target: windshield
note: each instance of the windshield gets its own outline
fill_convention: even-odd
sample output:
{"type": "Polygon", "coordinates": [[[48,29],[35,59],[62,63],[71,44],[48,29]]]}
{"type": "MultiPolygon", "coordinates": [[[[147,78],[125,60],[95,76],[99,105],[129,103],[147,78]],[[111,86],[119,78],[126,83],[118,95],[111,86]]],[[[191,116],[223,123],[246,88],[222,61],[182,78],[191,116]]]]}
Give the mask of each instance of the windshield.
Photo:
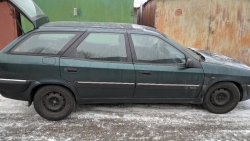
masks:
{"type": "Polygon", "coordinates": [[[179,43],[177,42],[173,39],[169,37],[164,34],[161,35],[165,37],[171,42],[171,43],[180,47],[183,49],[196,59],[199,60],[200,58],[201,57],[189,49],[185,47],[179,43]]]}
{"type": "Polygon", "coordinates": [[[33,0],[10,0],[13,4],[17,6],[21,11],[22,9],[22,13],[23,11],[25,15],[29,17],[28,18],[32,20],[32,19],[36,19],[41,16],[45,16],[45,14],[43,12],[37,5],[33,0]]]}

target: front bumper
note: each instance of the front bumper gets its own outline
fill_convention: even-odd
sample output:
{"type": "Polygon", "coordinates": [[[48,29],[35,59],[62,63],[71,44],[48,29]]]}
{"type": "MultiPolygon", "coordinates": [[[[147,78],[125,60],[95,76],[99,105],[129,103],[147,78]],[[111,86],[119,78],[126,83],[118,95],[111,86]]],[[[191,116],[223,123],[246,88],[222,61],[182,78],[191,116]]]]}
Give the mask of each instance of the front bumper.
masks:
{"type": "Polygon", "coordinates": [[[250,85],[247,85],[247,94],[250,95],[250,85]]]}
{"type": "Polygon", "coordinates": [[[241,101],[249,100],[250,98],[250,85],[242,85],[243,91],[243,93],[241,101]]]}

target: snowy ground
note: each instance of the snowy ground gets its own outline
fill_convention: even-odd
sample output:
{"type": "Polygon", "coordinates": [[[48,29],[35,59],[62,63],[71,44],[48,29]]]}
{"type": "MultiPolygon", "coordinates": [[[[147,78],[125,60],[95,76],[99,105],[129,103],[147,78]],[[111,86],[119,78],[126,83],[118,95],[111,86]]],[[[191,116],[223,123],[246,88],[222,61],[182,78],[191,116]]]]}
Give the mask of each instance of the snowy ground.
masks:
{"type": "Polygon", "coordinates": [[[250,140],[250,101],[242,102],[238,105],[236,109],[229,113],[222,115],[218,115],[210,113],[205,110],[200,106],[185,104],[128,104],[106,105],[84,105],[78,106],[76,110],[65,120],[57,122],[48,121],[40,117],[35,111],[33,107],[26,107],[26,102],[17,101],[4,98],[0,95],[0,140],[48,140],[52,141],[57,140],[144,140],[226,140],[250,140]]]}

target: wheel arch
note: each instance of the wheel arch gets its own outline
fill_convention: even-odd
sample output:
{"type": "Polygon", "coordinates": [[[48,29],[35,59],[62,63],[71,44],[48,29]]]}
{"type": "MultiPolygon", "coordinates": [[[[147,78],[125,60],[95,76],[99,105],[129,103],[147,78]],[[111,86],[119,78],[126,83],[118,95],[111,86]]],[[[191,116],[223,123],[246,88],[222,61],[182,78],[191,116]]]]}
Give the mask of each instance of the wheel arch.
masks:
{"type": "MultiPolygon", "coordinates": [[[[243,97],[243,88],[239,82],[233,81],[219,81],[217,82],[216,82],[211,85],[207,88],[205,93],[212,87],[215,85],[219,84],[220,83],[226,82],[233,83],[235,86],[236,84],[236,86],[240,92],[240,101],[242,101],[243,97]]],[[[203,97],[203,99],[205,95],[204,93],[203,97]]]]}
{"type": "Polygon", "coordinates": [[[34,99],[35,94],[37,91],[39,89],[46,86],[52,86],[50,85],[58,86],[62,87],[70,91],[72,94],[76,103],[78,100],[77,93],[73,90],[71,90],[73,89],[68,87],[68,86],[61,84],[49,83],[45,83],[47,84],[40,84],[32,88],[30,95],[29,104],[28,103],[29,107],[32,103],[34,99]]]}

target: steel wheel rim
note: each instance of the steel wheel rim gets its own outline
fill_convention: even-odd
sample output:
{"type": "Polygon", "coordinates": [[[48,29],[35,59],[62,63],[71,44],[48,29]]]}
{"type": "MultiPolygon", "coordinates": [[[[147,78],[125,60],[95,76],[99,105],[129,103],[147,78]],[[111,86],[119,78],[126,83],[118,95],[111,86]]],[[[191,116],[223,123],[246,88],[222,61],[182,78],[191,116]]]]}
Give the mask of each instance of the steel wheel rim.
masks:
{"type": "Polygon", "coordinates": [[[54,112],[57,112],[62,110],[65,106],[65,99],[62,94],[56,92],[52,93],[54,92],[50,93],[49,93],[44,96],[43,100],[44,106],[45,106],[47,110],[54,112]]]}
{"type": "Polygon", "coordinates": [[[219,89],[215,90],[212,94],[210,98],[211,103],[216,106],[220,106],[220,107],[225,105],[229,103],[231,99],[231,94],[229,90],[225,89],[219,89]]]}

